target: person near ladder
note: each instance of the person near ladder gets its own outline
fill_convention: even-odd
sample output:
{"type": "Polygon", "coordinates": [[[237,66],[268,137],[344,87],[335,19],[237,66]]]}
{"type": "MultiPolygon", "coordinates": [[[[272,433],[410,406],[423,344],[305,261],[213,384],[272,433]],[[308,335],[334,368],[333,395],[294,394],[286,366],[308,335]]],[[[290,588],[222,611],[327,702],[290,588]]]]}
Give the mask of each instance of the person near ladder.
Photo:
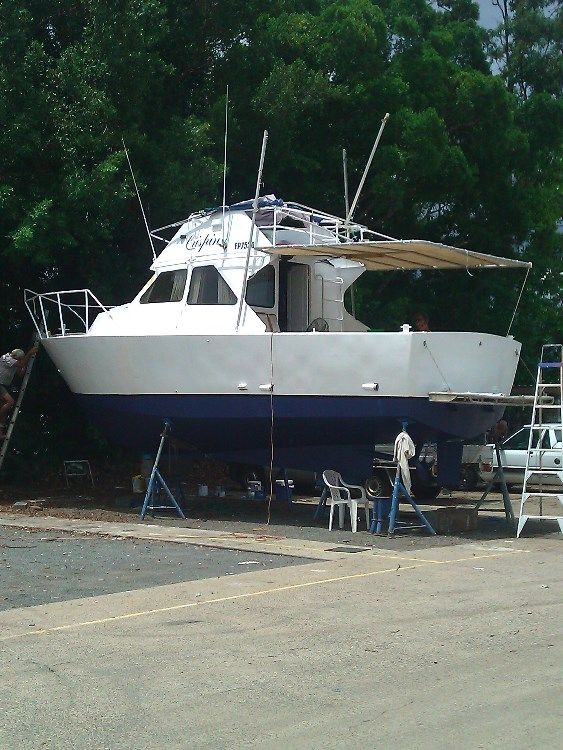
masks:
{"type": "Polygon", "coordinates": [[[6,437],[5,428],[5,423],[8,415],[15,403],[9,389],[15,375],[24,375],[29,360],[38,351],[38,346],[34,345],[26,354],[23,350],[17,348],[6,354],[0,357],[0,441],[6,437]]]}

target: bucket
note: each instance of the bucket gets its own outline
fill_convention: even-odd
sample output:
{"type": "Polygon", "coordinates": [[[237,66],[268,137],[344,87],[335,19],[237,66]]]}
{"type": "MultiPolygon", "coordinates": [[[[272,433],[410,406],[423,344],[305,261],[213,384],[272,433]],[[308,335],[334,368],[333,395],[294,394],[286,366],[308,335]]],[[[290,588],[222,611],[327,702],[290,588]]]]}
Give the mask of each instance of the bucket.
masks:
{"type": "Polygon", "coordinates": [[[132,477],[132,487],[133,493],[138,494],[143,494],[146,490],[146,480],[144,475],[140,474],[132,477]]]}
{"type": "Polygon", "coordinates": [[[199,484],[198,487],[198,497],[208,497],[209,491],[208,485],[203,484],[199,484]]]}
{"type": "Polygon", "coordinates": [[[277,500],[292,502],[293,500],[293,493],[294,485],[293,480],[288,480],[288,488],[284,480],[276,480],[275,487],[275,495],[277,500]]]}
{"type": "Polygon", "coordinates": [[[218,497],[225,497],[226,493],[225,487],[222,485],[217,485],[215,488],[215,495],[218,497]]]}

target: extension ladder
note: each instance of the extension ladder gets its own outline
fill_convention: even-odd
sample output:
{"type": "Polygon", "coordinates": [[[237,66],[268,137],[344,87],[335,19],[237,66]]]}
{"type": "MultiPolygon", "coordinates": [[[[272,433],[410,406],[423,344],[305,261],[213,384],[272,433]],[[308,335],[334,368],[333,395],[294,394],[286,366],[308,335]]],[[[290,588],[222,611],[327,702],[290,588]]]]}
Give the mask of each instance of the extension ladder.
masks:
{"type": "MultiPolygon", "coordinates": [[[[24,375],[12,413],[9,420],[6,432],[6,436],[0,446],[0,471],[7,454],[9,445],[15,425],[17,419],[19,415],[22,401],[26,390],[35,359],[37,355],[35,353],[28,361],[24,375]]],[[[40,339],[36,336],[35,343],[40,339]]]]}
{"type": "Polygon", "coordinates": [[[543,345],[538,369],[527,454],[517,535],[519,537],[527,521],[532,519],[557,521],[563,534],[563,444],[562,440],[563,420],[563,344],[543,345]],[[555,444],[544,444],[545,438],[550,439],[547,431],[555,431],[555,444]],[[531,513],[527,510],[534,505],[531,513]]]}

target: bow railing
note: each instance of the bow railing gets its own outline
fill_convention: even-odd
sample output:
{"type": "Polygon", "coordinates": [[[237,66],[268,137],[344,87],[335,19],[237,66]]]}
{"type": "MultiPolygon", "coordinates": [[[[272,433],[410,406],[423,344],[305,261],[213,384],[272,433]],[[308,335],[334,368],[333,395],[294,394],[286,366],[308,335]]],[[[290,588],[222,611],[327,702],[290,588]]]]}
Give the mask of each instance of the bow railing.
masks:
{"type": "Polygon", "coordinates": [[[72,290],[53,292],[39,293],[29,289],[24,289],[24,302],[39,335],[42,339],[46,338],[86,334],[99,313],[106,312],[111,316],[110,308],[103,305],[89,289],[72,290]]]}

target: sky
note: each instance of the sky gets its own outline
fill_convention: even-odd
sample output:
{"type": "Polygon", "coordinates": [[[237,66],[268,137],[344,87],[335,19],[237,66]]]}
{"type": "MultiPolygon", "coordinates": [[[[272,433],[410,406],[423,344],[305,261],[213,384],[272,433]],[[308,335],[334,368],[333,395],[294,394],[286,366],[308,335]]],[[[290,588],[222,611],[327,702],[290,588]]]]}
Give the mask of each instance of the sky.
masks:
{"type": "Polygon", "coordinates": [[[500,13],[498,7],[494,6],[492,0],[476,0],[480,9],[480,24],[486,28],[491,28],[497,25],[500,19],[500,13]]]}

